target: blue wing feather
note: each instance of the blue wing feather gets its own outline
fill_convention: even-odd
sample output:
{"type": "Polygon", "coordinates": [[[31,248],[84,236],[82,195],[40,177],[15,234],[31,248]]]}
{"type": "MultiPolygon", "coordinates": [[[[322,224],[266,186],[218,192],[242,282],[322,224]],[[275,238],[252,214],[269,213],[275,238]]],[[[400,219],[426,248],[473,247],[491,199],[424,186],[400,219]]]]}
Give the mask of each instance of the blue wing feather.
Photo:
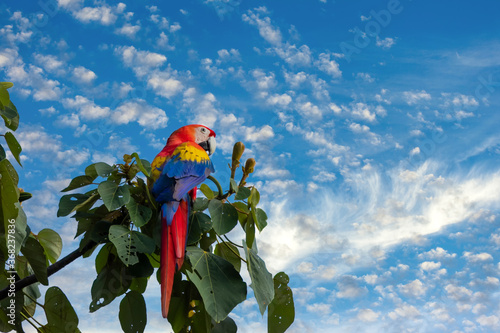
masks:
{"type": "MultiPolygon", "coordinates": [[[[160,176],[155,182],[152,189],[152,192],[157,202],[161,203],[173,201],[179,201],[193,188],[201,183],[207,178],[209,174],[215,171],[212,163],[210,159],[204,160],[200,162],[185,160],[181,160],[177,154],[168,159],[162,167],[160,176]]],[[[171,213],[173,217],[175,211],[171,213]]]]}

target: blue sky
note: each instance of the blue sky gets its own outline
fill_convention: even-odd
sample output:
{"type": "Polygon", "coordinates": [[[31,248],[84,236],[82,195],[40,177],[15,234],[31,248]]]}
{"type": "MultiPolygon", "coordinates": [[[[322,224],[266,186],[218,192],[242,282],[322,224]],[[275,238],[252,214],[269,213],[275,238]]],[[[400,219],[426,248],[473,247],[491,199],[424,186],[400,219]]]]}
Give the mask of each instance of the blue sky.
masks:
{"type": "MultiPolygon", "coordinates": [[[[89,164],[97,161],[118,162],[123,154],[135,152],[151,161],[174,129],[189,123],[203,123],[217,132],[218,149],[213,157],[218,179],[228,182],[228,163],[233,143],[243,141],[247,147],[244,157],[255,157],[258,163],[252,181],[260,189],[270,221],[259,239],[259,250],[273,273],[283,270],[290,274],[296,307],[296,320],[289,332],[492,332],[500,330],[500,231],[498,226],[500,202],[500,130],[500,27],[497,16],[500,5],[495,1],[353,1],[337,0],[250,2],[223,0],[121,2],[117,1],[45,0],[39,2],[7,1],[0,4],[0,72],[3,80],[16,83],[10,94],[23,117],[17,135],[23,147],[23,169],[19,169],[21,185],[35,196],[24,205],[33,230],[51,227],[63,236],[65,254],[77,247],[75,222],[68,218],[55,218],[61,190],[89,164]]],[[[87,311],[95,272],[91,260],[80,260],[50,279],[65,291],[80,316],[82,332],[118,332],[117,302],[91,315],[87,311]]],[[[242,332],[264,332],[266,320],[261,317],[252,295],[231,314],[242,332]]],[[[168,323],[160,317],[159,287],[153,280],[147,289],[148,332],[168,332],[168,323]]]]}

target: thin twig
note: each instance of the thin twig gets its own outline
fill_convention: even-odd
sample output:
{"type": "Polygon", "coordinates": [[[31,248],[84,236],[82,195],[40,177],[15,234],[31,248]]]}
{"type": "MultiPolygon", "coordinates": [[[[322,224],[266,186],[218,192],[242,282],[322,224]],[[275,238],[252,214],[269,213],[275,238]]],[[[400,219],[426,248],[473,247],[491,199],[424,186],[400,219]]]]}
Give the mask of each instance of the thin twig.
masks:
{"type": "MultiPolygon", "coordinates": [[[[241,257],[239,253],[238,253],[225,242],[222,243],[241,260],[247,264],[248,264],[246,260],[241,257]]],[[[218,242],[217,240],[218,244],[221,244],[218,242]]],[[[220,235],[217,236],[221,237],[220,235]]]]}
{"type": "Polygon", "coordinates": [[[229,243],[230,243],[235,246],[240,248],[244,248],[244,247],[233,242],[225,235],[223,235],[229,243]]]}
{"type": "MultiPolygon", "coordinates": [[[[47,277],[48,277],[57,272],[81,256],[86,252],[96,245],[98,244],[94,242],[90,242],[81,249],[77,249],[55,263],[51,265],[47,268],[47,277]]],[[[16,293],[26,287],[39,281],[34,274],[24,278],[20,280],[16,281],[14,289],[16,293]]],[[[8,286],[0,291],[0,301],[7,298],[8,294],[10,290],[10,286],[8,286]]]]}

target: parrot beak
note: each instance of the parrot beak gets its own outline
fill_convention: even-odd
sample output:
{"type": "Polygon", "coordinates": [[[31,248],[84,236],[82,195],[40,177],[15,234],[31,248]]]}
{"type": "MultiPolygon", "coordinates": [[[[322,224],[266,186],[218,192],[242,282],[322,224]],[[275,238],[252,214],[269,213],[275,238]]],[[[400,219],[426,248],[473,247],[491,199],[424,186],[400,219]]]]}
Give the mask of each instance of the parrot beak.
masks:
{"type": "Polygon", "coordinates": [[[215,137],[211,136],[210,136],[208,140],[200,143],[199,145],[206,151],[209,156],[210,156],[215,152],[216,146],[216,142],[215,137]]]}

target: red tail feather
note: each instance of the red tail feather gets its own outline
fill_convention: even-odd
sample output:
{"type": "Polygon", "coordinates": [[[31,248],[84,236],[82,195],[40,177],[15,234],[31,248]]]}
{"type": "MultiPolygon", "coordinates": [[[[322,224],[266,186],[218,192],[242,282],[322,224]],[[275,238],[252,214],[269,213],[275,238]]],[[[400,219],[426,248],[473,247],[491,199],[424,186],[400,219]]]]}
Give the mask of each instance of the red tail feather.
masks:
{"type": "Polygon", "coordinates": [[[167,226],[166,222],[162,221],[162,227],[161,250],[160,258],[161,280],[161,296],[162,314],[164,318],[167,318],[171,296],[174,276],[175,272],[175,259],[172,237],[171,227],[167,226]]]}
{"type": "Polygon", "coordinates": [[[167,317],[172,291],[173,281],[175,272],[182,267],[184,260],[187,236],[188,214],[188,201],[182,200],[173,218],[171,226],[168,226],[166,221],[162,221],[162,238],[160,263],[161,275],[162,314],[165,319],[167,317]]]}

